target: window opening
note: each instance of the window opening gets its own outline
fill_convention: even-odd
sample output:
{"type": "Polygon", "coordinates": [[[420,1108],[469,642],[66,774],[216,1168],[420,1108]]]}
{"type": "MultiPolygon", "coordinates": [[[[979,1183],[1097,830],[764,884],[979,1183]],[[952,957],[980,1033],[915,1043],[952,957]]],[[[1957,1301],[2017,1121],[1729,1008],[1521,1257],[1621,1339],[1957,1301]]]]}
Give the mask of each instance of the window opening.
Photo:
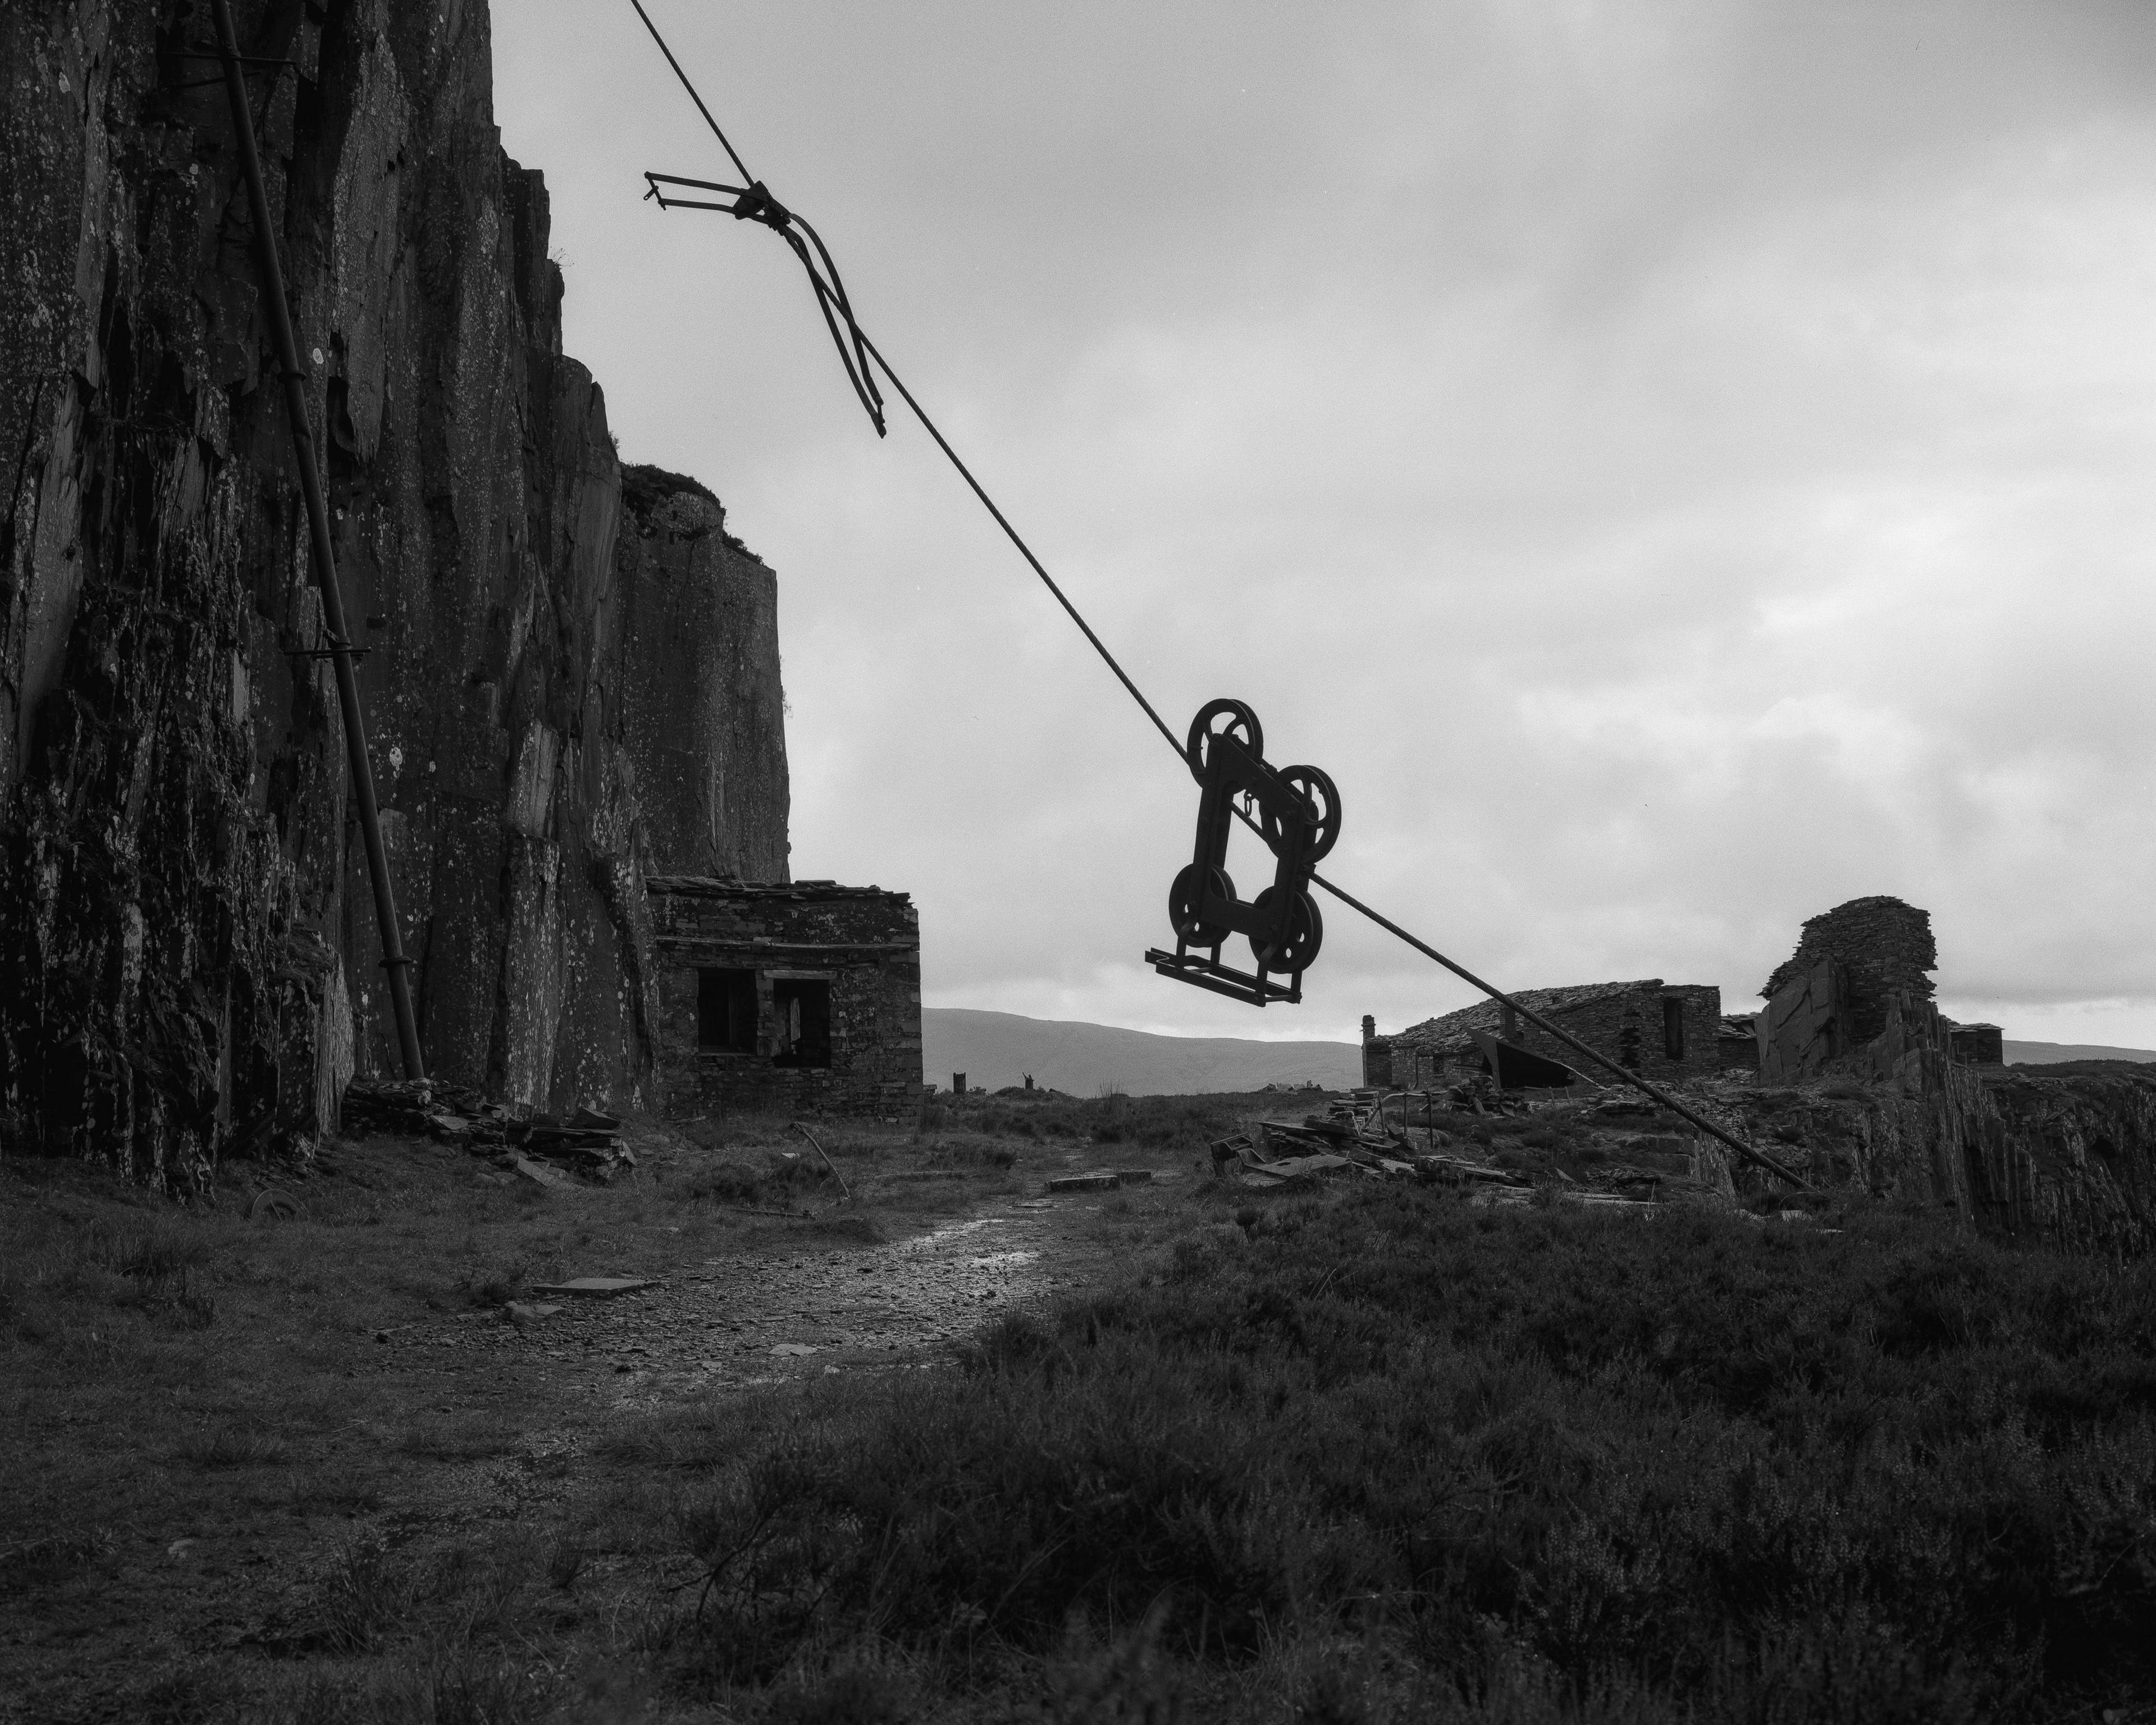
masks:
{"type": "Polygon", "coordinates": [[[773,1062],[776,1066],[827,1067],[830,1063],[830,985],[828,981],[785,979],[773,982],[773,1003],[777,1027],[773,1062]]]}
{"type": "Polygon", "coordinates": [[[706,1051],[752,1053],[756,1050],[757,1007],[754,972],[747,969],[701,968],[698,969],[697,1027],[699,1049],[706,1051]]]}
{"type": "Polygon", "coordinates": [[[1673,1061],[1681,1061],[1685,1057],[1686,1045],[1683,1000],[1680,998],[1670,997],[1662,1001],[1665,1049],[1667,1058],[1673,1061]]]}

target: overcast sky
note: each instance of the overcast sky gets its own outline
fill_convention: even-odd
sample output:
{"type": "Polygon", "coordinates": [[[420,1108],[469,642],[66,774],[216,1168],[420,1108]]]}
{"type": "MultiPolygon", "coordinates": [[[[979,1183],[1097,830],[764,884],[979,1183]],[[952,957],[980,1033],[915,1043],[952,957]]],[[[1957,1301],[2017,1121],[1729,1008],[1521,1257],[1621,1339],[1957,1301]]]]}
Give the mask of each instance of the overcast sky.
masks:
{"type": "MultiPolygon", "coordinates": [[[[1856,895],[1894,893],[1933,912],[1943,1009],[2030,1039],[2156,1045],[2156,5],[2124,3],[649,3],[751,169],[824,234],[866,327],[1173,726],[1219,694],[1255,706],[1273,760],[1327,768],[1344,804],[1332,877],[1505,987],[1640,977],[1717,984],[1743,1011],[1809,916],[1856,895]]],[[[1389,1029],[1474,999],[1465,987],[1332,901],[1302,1007],[1252,1010],[1156,977],[1141,963],[1191,841],[1197,788],[898,404],[881,443],[854,401],[793,256],[767,229],[639,203],[643,168],[726,180],[731,171],[625,0],[495,0],[497,109],[507,148],[549,181],[570,350],[598,376],[624,454],[700,476],[779,578],[797,875],[911,890],[921,906],[927,1001],[1204,1034],[1353,1037],[1365,1011],[1389,1029]]],[[[1247,895],[1267,872],[1247,850],[1229,863],[1247,895]]]]}

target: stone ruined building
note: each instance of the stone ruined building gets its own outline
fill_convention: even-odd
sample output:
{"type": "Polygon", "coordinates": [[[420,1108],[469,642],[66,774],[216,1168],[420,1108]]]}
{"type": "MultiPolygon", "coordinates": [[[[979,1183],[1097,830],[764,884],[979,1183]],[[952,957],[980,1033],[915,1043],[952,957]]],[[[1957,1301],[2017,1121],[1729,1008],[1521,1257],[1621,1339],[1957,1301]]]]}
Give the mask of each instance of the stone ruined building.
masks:
{"type": "MultiPolygon", "coordinates": [[[[1652,979],[1517,991],[1513,998],[1640,1076],[1660,1081],[1712,1076],[1722,1066],[1721,991],[1714,985],[1674,985],[1652,979]]],[[[1508,1087],[1563,1086],[1593,1063],[1496,1001],[1484,1001],[1385,1037],[1378,1035],[1373,1019],[1363,1019],[1364,1085],[1390,1089],[1419,1090],[1491,1072],[1508,1087]]],[[[1598,1070],[1589,1073],[1599,1083],[1607,1080],[1598,1070]]]]}
{"type": "MultiPolygon", "coordinates": [[[[1796,952],[1770,978],[1762,1014],[1721,1017],[1718,991],[1642,982],[1529,991],[1517,998],[1650,1079],[1704,1078],[1737,1069],[1758,1081],[1718,1091],[1717,1106],[1736,1110],[1750,1134],[1773,1137],[1775,1153],[1808,1179],[1928,1205],[1946,1205],[1984,1230],[2105,1256],[2156,1250],[2156,1078],[2129,1071],[2055,1076],[2049,1069],[2004,1068],[1997,1026],[1952,1024],[1936,1010],[1930,974],[1938,961],[1928,913],[1892,897],[1856,899],[1806,922],[1796,952]],[[1684,1025],[1683,1056],[1653,1034],[1666,1012],[1684,1025]]],[[[1496,1067],[1500,1081],[1527,1086],[1563,1079],[1569,1053],[1490,1001],[1385,1037],[1363,1019],[1364,1083],[1389,1090],[1418,1089],[1496,1067]]]]}
{"type": "Polygon", "coordinates": [[[780,1111],[889,1111],[913,1104],[921,1090],[918,918],[907,895],[819,880],[778,885],[671,876],[647,881],[660,970],[656,1026],[667,1112],[691,1116],[735,1106],[780,1111]]]}
{"type": "Polygon", "coordinates": [[[1834,1067],[1878,1063],[1869,1054],[1886,1039],[1916,1038],[1938,1047],[1943,1058],[1973,1065],[1999,1065],[2002,1055],[2000,1031],[1992,1024],[1955,1025],[1940,1017],[1932,1003],[1938,952],[1928,912],[1890,896],[1851,900],[1804,922],[1796,952],[1772,973],[1760,995],[1768,1004],[1756,1019],[1758,1076],[1766,1083],[1794,1083],[1834,1067]]]}
{"type": "MultiPolygon", "coordinates": [[[[1928,913],[1890,896],[1853,900],[1805,922],[1797,951],[1774,973],[1762,994],[1768,1004],[1759,1014],[1722,1016],[1718,988],[1650,980],[1522,991],[1513,997],[1640,1075],[1659,1081],[1706,1077],[1739,1069],[1784,1085],[1862,1063],[1875,1046],[1936,1044],[1941,1058],[1972,1065],[1999,1065],[2002,1034],[1994,1024],[1953,1025],[1932,1004],[1937,954],[1928,913]]],[[[1486,1001],[1386,1037],[1377,1034],[1373,1019],[1363,1019],[1364,1084],[1414,1090],[1476,1073],[1492,1073],[1510,1088],[1563,1085],[1592,1064],[1494,1001],[1486,1001]]]]}
{"type": "MultiPolygon", "coordinates": [[[[362,850],[347,818],[344,749],[307,547],[225,95],[188,51],[215,35],[201,0],[78,0],[0,8],[0,1137],[8,1147],[101,1158],[142,1182],[185,1190],[234,1152],[303,1151],[331,1127],[350,1074],[396,1071],[362,850]]],[[[666,983],[644,883],[655,874],[788,880],[788,799],[773,574],[726,531],[724,510],[696,482],[619,463],[598,383],[562,347],[562,275],[550,260],[544,182],[503,154],[491,116],[490,18],[485,4],[235,0],[243,52],[292,64],[250,78],[326,484],[400,913],[429,1072],[531,1109],[649,1106],[661,1096],[666,983]]]]}

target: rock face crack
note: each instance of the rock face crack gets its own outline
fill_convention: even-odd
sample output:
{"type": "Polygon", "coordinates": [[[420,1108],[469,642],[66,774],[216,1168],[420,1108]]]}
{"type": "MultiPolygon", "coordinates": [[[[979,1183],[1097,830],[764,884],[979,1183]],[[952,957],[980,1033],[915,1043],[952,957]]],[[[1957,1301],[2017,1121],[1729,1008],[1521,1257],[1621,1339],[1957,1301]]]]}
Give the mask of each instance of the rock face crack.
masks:
{"type": "MultiPolygon", "coordinates": [[[[96,1158],[149,1184],[191,1189],[232,1150],[304,1155],[334,1119],[346,1076],[397,1070],[362,855],[346,827],[340,723],[327,691],[293,479],[222,89],[177,89],[157,53],[158,9],[87,0],[71,7],[0,11],[0,1126],[12,1148],[96,1158]]],[[[501,153],[493,127],[486,14],[360,1],[323,13],[242,0],[242,46],[294,63],[257,84],[264,147],[330,493],[390,853],[430,1072],[550,1109],[640,1105],[654,1070],[648,875],[691,871],[786,880],[788,797],[773,572],[726,532],[724,509],[696,482],[619,464],[598,384],[562,351],[544,181],[501,153]]]]}

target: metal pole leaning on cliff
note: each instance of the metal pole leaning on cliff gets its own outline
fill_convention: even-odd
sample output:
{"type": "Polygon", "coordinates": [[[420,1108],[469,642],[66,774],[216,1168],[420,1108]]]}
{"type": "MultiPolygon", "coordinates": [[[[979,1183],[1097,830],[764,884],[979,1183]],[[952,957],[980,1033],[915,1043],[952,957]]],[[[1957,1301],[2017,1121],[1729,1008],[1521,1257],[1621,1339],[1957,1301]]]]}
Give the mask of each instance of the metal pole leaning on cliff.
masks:
{"type": "Polygon", "coordinates": [[[276,345],[300,485],[311,528],[312,558],[337,687],[354,797],[363,837],[390,996],[405,1076],[414,1081],[425,1077],[393,896],[380,827],[376,795],[326,506],[303,389],[307,375],[300,365],[228,0],[213,0],[220,56],[249,193],[264,291],[276,345]]]}

